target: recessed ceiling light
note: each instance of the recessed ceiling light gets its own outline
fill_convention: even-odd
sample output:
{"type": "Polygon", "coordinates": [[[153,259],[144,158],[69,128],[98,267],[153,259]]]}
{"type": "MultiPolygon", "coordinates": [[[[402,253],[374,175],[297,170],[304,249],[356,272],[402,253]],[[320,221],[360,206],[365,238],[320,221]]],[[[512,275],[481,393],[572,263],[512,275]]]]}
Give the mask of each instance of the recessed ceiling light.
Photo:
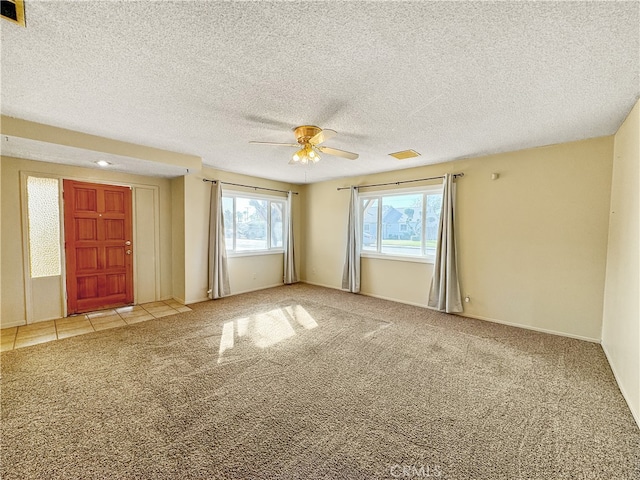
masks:
{"type": "Polygon", "coordinates": [[[393,153],[388,154],[396,159],[401,160],[416,157],[421,155],[421,154],[413,150],[404,150],[406,151],[401,151],[393,153]]]}
{"type": "Polygon", "coordinates": [[[103,167],[107,167],[111,165],[111,163],[104,160],[100,160],[95,162],[98,166],[103,167]]]}

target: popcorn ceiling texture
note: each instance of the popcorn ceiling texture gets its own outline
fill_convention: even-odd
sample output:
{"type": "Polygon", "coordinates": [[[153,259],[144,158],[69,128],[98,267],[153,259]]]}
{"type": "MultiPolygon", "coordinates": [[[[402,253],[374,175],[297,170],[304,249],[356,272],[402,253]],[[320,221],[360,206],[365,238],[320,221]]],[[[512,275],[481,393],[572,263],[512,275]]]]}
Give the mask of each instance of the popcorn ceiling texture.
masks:
{"type": "Polygon", "coordinates": [[[134,143],[201,156],[206,166],[290,182],[307,182],[377,172],[612,134],[616,131],[640,93],[639,2],[193,2],[88,2],[26,2],[27,29],[2,21],[2,114],[134,143]],[[248,140],[293,142],[292,126],[314,124],[340,132],[326,144],[361,154],[356,162],[328,156],[311,169],[287,166],[293,148],[249,145],[248,140]],[[399,162],[386,154],[411,147],[423,156],[399,162]]]}

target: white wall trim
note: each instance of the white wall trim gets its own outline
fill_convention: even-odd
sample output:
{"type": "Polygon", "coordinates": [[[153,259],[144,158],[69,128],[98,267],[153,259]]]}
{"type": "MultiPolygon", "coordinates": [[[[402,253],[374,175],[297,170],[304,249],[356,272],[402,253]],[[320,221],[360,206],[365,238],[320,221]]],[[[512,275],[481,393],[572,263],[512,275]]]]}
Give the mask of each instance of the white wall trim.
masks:
{"type": "Polygon", "coordinates": [[[469,318],[496,323],[519,328],[560,336],[600,344],[601,342],[600,338],[595,338],[578,335],[554,330],[541,328],[517,323],[504,321],[480,316],[462,313],[464,314],[456,314],[456,315],[469,318]]]}
{"type": "Polygon", "coordinates": [[[335,290],[344,291],[348,291],[338,287],[337,287],[320,283],[313,282],[308,280],[300,280],[300,283],[303,283],[316,286],[327,288],[335,290]]]}
{"type": "MultiPolygon", "coordinates": [[[[276,287],[283,286],[284,286],[284,283],[278,283],[274,284],[263,286],[258,287],[236,292],[232,292],[229,296],[233,296],[251,292],[263,290],[276,287]]],[[[209,300],[208,297],[207,300],[209,300]]]]}
{"type": "MultiPolygon", "coordinates": [[[[509,322],[486,317],[462,313],[457,313],[453,315],[500,324],[514,327],[560,336],[596,343],[600,343],[600,339],[582,336],[569,333],[520,324],[513,322],[509,322]]],[[[407,302],[374,294],[360,293],[364,295],[405,304],[424,308],[435,311],[439,311],[432,307],[414,302],[407,302]]]]}
{"type": "MultiPolygon", "coordinates": [[[[16,327],[31,325],[34,325],[39,323],[51,321],[60,319],[61,317],[54,316],[35,320],[28,324],[21,320],[14,320],[10,322],[6,322],[6,324],[2,324],[2,329],[16,327]]],[[[77,315],[83,315],[82,313],[77,315]]]]}
{"type": "Polygon", "coordinates": [[[27,325],[24,319],[14,319],[14,320],[3,322],[1,326],[2,329],[15,327],[27,325]]]}
{"type": "Polygon", "coordinates": [[[361,291],[360,294],[366,296],[380,299],[394,302],[423,308],[430,308],[426,305],[415,302],[404,301],[384,296],[370,293],[366,293],[361,291]]]}
{"type": "Polygon", "coordinates": [[[207,297],[203,297],[198,299],[180,300],[183,304],[187,306],[192,304],[204,302],[212,300],[211,299],[207,297]]]}
{"type": "MultiPolygon", "coordinates": [[[[247,293],[263,290],[281,286],[285,285],[282,283],[278,283],[245,290],[236,292],[232,292],[228,295],[221,298],[226,298],[247,293]]],[[[181,303],[187,305],[208,301],[213,300],[207,297],[199,299],[189,299],[188,301],[174,296],[172,298],[181,303]]]]}
{"type": "MultiPolygon", "coordinates": [[[[509,322],[486,317],[462,313],[463,314],[455,314],[458,316],[496,323],[519,328],[560,336],[601,344],[601,339],[589,337],[579,335],[531,326],[521,324],[513,322],[509,322]]],[[[426,305],[413,302],[403,301],[396,299],[375,294],[360,292],[361,295],[409,305],[438,311],[426,305]]],[[[303,283],[329,288],[337,290],[346,291],[335,287],[303,280],[303,283]]]]}
{"type": "Polygon", "coordinates": [[[620,391],[628,406],[633,418],[640,429],[640,412],[634,410],[634,407],[630,401],[626,390],[623,385],[617,372],[613,362],[605,344],[602,341],[601,345],[608,362],[620,391]]]}
{"type": "Polygon", "coordinates": [[[205,302],[209,300],[212,300],[208,297],[201,297],[199,298],[190,298],[180,299],[179,301],[183,303],[185,305],[191,305],[192,303],[196,303],[205,302]]]}

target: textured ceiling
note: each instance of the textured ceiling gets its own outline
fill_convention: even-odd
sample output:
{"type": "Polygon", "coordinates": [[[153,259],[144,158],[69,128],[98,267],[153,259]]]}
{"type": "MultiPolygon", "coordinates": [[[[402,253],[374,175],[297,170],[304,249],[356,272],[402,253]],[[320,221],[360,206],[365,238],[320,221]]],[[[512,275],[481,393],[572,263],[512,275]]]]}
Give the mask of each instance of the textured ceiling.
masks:
{"type": "MultiPolygon", "coordinates": [[[[26,0],[27,29],[2,21],[2,114],[123,141],[201,156],[205,165],[234,172],[298,183],[365,174],[605,135],[614,133],[640,94],[639,2],[154,2],[120,1],[45,2],[26,0]],[[314,167],[288,166],[293,148],[250,145],[249,140],[293,142],[292,126],[313,124],[340,132],[325,145],[360,153],[358,161],[326,156],[314,167]],[[399,161],[386,154],[407,149],[417,150],[421,157],[399,161]]],[[[144,164],[144,173],[153,174],[153,167],[144,164]]],[[[38,145],[39,160],[47,156],[38,145]]]]}

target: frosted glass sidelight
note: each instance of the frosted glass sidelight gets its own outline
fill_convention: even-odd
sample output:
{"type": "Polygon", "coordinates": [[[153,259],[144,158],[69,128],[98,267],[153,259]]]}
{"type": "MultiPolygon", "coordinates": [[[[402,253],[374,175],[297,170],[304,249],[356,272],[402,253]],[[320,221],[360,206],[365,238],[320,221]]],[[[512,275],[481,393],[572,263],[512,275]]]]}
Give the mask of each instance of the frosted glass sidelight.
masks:
{"type": "Polygon", "coordinates": [[[61,275],[60,228],[59,201],[59,184],[58,179],[34,177],[28,176],[27,181],[28,213],[30,268],[31,278],[53,276],[61,275]]]}

